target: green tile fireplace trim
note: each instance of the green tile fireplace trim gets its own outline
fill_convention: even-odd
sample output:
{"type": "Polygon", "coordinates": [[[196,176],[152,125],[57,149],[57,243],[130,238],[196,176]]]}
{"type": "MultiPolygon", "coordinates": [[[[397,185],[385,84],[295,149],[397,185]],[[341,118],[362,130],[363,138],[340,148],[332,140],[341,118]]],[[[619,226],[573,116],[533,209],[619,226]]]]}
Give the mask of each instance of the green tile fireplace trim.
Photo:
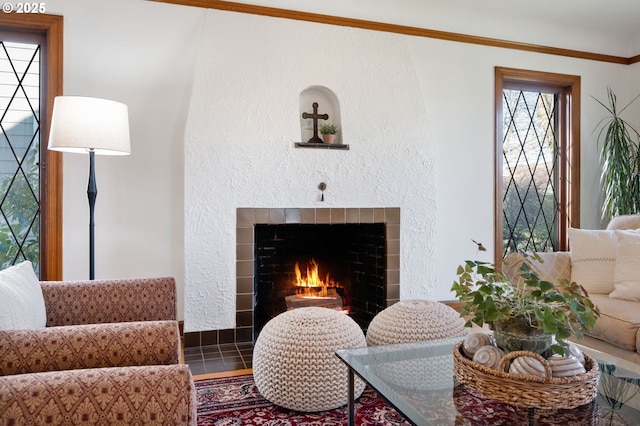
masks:
{"type": "Polygon", "coordinates": [[[192,347],[206,346],[233,343],[248,343],[252,342],[252,327],[239,327],[232,329],[214,330],[210,330],[194,332],[188,332],[184,333],[183,340],[185,348],[192,347]]]}
{"type": "Polygon", "coordinates": [[[254,251],[253,229],[256,224],[339,224],[382,223],[386,224],[387,258],[386,283],[386,305],[390,306],[399,300],[400,288],[400,207],[346,208],[238,208],[236,215],[236,327],[231,329],[194,332],[184,333],[184,347],[241,342],[251,342],[253,333],[253,315],[252,311],[254,270],[253,249],[254,251]]]}

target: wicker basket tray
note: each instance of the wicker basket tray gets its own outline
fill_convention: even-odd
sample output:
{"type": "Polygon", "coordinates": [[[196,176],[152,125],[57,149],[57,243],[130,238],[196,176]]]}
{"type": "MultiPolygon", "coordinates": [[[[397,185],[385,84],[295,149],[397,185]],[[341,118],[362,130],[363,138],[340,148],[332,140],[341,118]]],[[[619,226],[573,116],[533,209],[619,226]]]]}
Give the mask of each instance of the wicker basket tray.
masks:
{"type": "Polygon", "coordinates": [[[502,359],[498,369],[491,369],[475,362],[465,357],[462,352],[462,342],[454,348],[454,369],[455,377],[458,381],[486,398],[520,407],[547,409],[571,409],[589,403],[594,400],[598,393],[599,367],[596,361],[585,353],[585,373],[569,377],[551,377],[551,372],[548,362],[538,354],[524,351],[509,352],[502,359]],[[541,377],[517,374],[507,372],[511,360],[522,355],[532,356],[543,362],[546,372],[546,377],[541,377]]]}

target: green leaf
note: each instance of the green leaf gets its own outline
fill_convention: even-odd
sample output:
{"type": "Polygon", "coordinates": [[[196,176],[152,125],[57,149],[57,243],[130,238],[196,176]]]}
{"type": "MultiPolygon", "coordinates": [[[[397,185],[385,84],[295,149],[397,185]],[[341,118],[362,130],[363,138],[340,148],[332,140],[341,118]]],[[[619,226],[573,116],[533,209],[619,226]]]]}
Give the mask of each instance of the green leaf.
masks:
{"type": "Polygon", "coordinates": [[[558,328],[555,333],[557,339],[566,339],[570,337],[571,335],[571,333],[567,330],[563,328],[558,328]]]}
{"type": "Polygon", "coordinates": [[[539,283],[539,287],[542,292],[546,292],[554,288],[554,285],[551,283],[547,281],[540,281],[539,283]]]}
{"type": "Polygon", "coordinates": [[[543,317],[543,331],[546,333],[555,334],[558,330],[557,322],[551,309],[545,309],[543,317]]]}
{"type": "Polygon", "coordinates": [[[553,352],[556,354],[564,356],[565,354],[565,349],[562,345],[558,344],[553,344],[551,347],[552,352],[553,352]]]}
{"type": "Polygon", "coordinates": [[[487,266],[483,265],[479,265],[477,268],[477,272],[481,275],[485,275],[494,273],[495,272],[494,268],[487,266]]]}

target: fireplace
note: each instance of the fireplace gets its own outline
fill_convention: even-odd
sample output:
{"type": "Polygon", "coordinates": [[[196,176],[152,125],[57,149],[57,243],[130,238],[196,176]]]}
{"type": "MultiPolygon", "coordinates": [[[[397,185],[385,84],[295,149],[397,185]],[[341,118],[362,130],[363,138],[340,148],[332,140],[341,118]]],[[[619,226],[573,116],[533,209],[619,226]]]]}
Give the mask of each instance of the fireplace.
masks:
{"type": "Polygon", "coordinates": [[[208,331],[199,333],[198,342],[212,342],[208,344],[240,342],[250,342],[254,340],[254,335],[255,275],[256,271],[255,250],[255,227],[261,225],[332,225],[355,224],[379,224],[384,226],[385,240],[385,260],[384,271],[385,286],[382,296],[382,308],[387,307],[399,300],[400,294],[400,207],[346,208],[255,208],[249,207],[236,209],[236,325],[234,329],[208,331]]]}
{"type": "Polygon", "coordinates": [[[278,225],[256,224],[254,230],[255,265],[254,286],[255,301],[254,312],[254,340],[267,321],[284,311],[309,306],[319,306],[341,311],[350,316],[365,330],[375,315],[386,307],[385,287],[386,269],[386,227],[384,223],[345,224],[284,224],[278,225]]]}

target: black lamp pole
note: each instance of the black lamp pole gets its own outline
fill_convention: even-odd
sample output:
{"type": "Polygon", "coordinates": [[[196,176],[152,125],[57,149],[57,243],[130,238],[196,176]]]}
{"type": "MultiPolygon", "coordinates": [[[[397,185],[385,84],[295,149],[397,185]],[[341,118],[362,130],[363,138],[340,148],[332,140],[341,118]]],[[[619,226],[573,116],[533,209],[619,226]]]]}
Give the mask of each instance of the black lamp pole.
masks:
{"type": "Polygon", "coordinates": [[[90,213],[89,228],[89,274],[90,280],[94,280],[95,276],[95,260],[94,256],[95,252],[94,241],[95,236],[94,235],[94,212],[97,195],[97,189],[95,177],[95,151],[92,149],[89,150],[89,179],[87,193],[90,213]]]}

